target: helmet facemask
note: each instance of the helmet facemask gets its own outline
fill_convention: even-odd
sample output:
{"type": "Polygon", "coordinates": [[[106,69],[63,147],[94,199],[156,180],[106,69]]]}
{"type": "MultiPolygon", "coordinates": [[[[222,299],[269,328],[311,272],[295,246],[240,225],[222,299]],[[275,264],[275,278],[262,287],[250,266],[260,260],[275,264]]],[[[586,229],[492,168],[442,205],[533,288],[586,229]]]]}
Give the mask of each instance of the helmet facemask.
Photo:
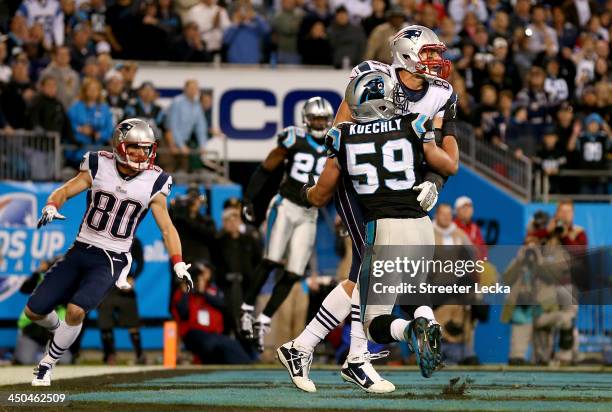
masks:
{"type": "Polygon", "coordinates": [[[333,116],[327,116],[305,115],[304,122],[309,132],[314,138],[319,139],[323,138],[326,134],[328,129],[332,126],[333,122],[333,116]]]}
{"type": "Polygon", "coordinates": [[[131,143],[121,142],[114,151],[116,160],[121,164],[135,171],[141,171],[151,169],[153,166],[156,155],[157,143],[131,143]],[[137,147],[144,151],[144,156],[135,156],[128,153],[132,147],[137,147]]]}
{"type": "Polygon", "coordinates": [[[451,67],[450,61],[442,57],[443,53],[447,50],[446,46],[442,43],[434,32],[424,26],[410,26],[398,32],[390,42],[393,58],[393,67],[403,69],[417,75],[430,79],[440,78],[445,80],[450,75],[451,67]]]}
{"type": "Polygon", "coordinates": [[[328,129],[332,126],[333,122],[334,111],[330,103],[325,99],[321,97],[314,97],[305,102],[302,111],[302,120],[309,134],[316,139],[324,139],[328,129]]]}

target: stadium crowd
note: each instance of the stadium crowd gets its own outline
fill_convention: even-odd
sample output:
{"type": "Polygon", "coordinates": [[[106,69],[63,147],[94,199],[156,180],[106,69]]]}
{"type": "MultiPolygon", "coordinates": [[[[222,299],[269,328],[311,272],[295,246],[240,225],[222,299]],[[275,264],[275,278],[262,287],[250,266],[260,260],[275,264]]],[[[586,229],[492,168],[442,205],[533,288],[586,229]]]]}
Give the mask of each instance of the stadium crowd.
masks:
{"type": "MultiPolygon", "coordinates": [[[[198,84],[186,85],[185,95],[165,112],[156,103],[155,85],[146,82],[135,89],[132,83],[138,66],[130,60],[166,60],[184,62],[211,62],[321,65],[347,69],[367,58],[391,63],[388,39],[404,25],[418,23],[434,29],[449,48],[445,55],[455,66],[450,79],[458,96],[457,118],[473,126],[477,137],[517,156],[530,156],[539,169],[551,176],[551,192],[607,193],[609,189],[605,176],[577,182],[567,178],[562,186],[556,176],[561,168],[599,170],[607,168],[611,149],[610,115],[612,106],[612,82],[610,76],[611,0],[570,0],[560,1],[532,0],[398,0],[309,0],[236,0],[229,2],[210,0],[9,0],[0,5],[0,118],[0,129],[7,131],[18,129],[59,131],[65,143],[79,146],[106,145],[113,125],[127,116],[146,117],[164,131],[171,153],[185,153],[185,148],[202,149],[208,135],[197,104],[198,84]]],[[[67,165],[75,166],[82,151],[77,149],[66,152],[67,165]]],[[[210,109],[210,95],[203,94],[204,113],[210,109]]],[[[187,168],[185,159],[178,161],[176,167],[187,168]]]]}

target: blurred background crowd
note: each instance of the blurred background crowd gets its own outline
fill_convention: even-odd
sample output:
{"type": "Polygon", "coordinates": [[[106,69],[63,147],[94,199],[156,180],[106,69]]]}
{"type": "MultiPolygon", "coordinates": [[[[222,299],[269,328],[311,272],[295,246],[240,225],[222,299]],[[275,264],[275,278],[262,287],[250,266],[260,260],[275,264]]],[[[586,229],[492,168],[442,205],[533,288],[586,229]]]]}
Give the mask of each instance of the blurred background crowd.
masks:
{"type": "MultiPolygon", "coordinates": [[[[612,84],[610,76],[611,0],[538,1],[534,0],[396,0],[236,0],[229,2],[210,0],[6,0],[0,6],[0,129],[52,130],[60,132],[65,144],[80,146],[106,145],[113,125],[129,116],[147,117],[163,131],[171,153],[186,153],[185,148],[201,150],[209,134],[211,94],[200,93],[197,82],[185,86],[185,96],[167,111],[159,107],[154,83],[132,84],[138,66],[130,60],[164,60],[184,62],[225,62],[239,64],[285,64],[330,66],[347,70],[366,58],[391,63],[388,39],[403,26],[418,23],[434,29],[448,48],[445,56],[454,63],[450,80],[459,96],[457,118],[472,125],[478,138],[519,157],[529,156],[537,169],[550,176],[550,193],[609,193],[609,185],[606,177],[565,178],[563,186],[555,176],[563,169],[603,170],[608,167],[611,154],[610,112],[612,105],[612,84]]],[[[83,151],[74,149],[65,153],[66,163],[74,167],[83,151]]],[[[176,167],[195,167],[193,162],[178,160],[176,167]]]]}

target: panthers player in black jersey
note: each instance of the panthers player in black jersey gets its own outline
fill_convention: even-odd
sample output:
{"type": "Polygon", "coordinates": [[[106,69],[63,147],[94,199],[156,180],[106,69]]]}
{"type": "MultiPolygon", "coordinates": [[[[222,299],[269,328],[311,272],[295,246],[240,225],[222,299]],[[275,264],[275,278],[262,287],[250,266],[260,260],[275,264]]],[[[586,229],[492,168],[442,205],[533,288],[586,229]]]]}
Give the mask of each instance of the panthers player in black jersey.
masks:
{"type": "MultiPolygon", "coordinates": [[[[305,200],[316,206],[322,206],[330,200],[339,181],[344,177],[350,180],[363,212],[366,225],[366,245],[434,245],[433,226],[428,216],[420,206],[414,188],[423,182],[421,164],[424,159],[430,167],[445,176],[456,174],[458,165],[447,153],[436,146],[434,134],[429,116],[417,113],[396,117],[389,115],[392,100],[388,91],[394,84],[387,74],[376,72],[369,72],[356,77],[347,87],[347,98],[354,118],[367,123],[357,124],[350,122],[340,123],[328,132],[327,143],[332,161],[328,161],[320,179],[314,187],[305,189],[305,200]],[[383,90],[384,98],[371,97],[367,86],[374,81],[383,90]]],[[[408,341],[415,352],[423,376],[430,377],[440,360],[440,328],[433,317],[415,315],[415,319],[410,322],[391,314],[393,304],[367,305],[367,296],[360,299],[366,310],[360,314],[369,339],[378,343],[389,343],[395,341],[408,341]]],[[[353,362],[349,359],[347,367],[343,368],[342,375],[344,379],[362,386],[364,377],[360,363],[353,362]]],[[[368,282],[368,265],[362,268],[359,283],[368,282]]],[[[353,294],[360,292],[357,287],[353,294]]]]}
{"type": "Polygon", "coordinates": [[[274,170],[284,164],[285,174],[278,193],[272,200],[268,209],[267,220],[266,247],[262,261],[255,270],[253,285],[247,292],[241,308],[240,325],[241,333],[247,338],[256,340],[259,351],[263,350],[263,339],[269,328],[272,316],[284,300],[293,286],[303,275],[311,255],[315,240],[318,211],[309,207],[300,198],[301,187],[308,181],[310,175],[319,176],[326,161],[326,150],[324,144],[325,133],[331,125],[334,113],[331,104],[321,97],[313,97],[306,102],[302,110],[303,127],[292,126],[285,129],[279,134],[277,147],[273,149],[252,177],[246,190],[244,213],[247,220],[253,220],[251,201],[261,190],[274,170]],[[277,267],[284,273],[275,285],[269,302],[255,320],[253,314],[255,301],[270,272],[277,267]],[[286,265],[281,264],[286,259],[286,265]]]}

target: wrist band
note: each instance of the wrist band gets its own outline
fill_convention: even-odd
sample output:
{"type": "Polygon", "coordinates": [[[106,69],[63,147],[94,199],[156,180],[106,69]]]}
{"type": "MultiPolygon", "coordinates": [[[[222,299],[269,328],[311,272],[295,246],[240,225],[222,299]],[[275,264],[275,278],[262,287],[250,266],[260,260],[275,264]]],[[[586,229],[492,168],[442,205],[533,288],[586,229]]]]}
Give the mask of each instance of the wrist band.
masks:
{"type": "Polygon", "coordinates": [[[182,256],[180,255],[174,255],[170,257],[171,263],[174,265],[178,263],[183,261],[182,256]]]}

